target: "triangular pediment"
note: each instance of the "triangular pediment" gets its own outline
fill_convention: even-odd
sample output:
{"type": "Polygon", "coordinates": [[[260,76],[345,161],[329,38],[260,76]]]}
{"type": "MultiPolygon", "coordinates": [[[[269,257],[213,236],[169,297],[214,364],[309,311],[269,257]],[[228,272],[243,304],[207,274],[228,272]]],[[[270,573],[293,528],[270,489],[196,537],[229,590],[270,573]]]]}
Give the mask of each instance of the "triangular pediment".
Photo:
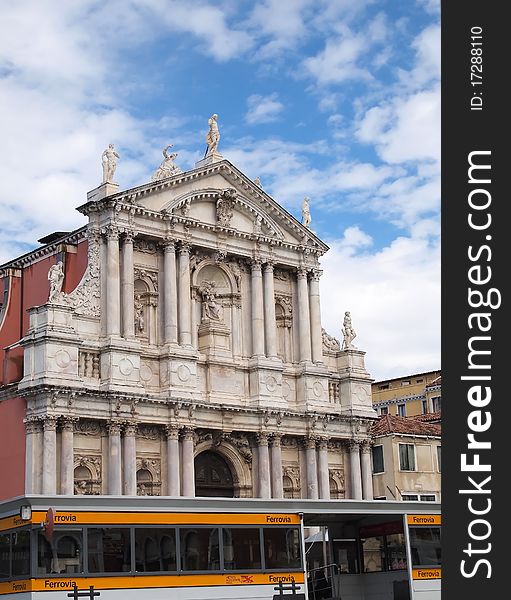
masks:
{"type": "Polygon", "coordinates": [[[256,183],[251,180],[225,159],[204,167],[194,169],[157,182],[153,182],[110,196],[102,201],[125,202],[180,221],[186,219],[199,226],[213,227],[233,231],[242,236],[259,236],[282,243],[313,246],[321,254],[329,248],[312,231],[303,225],[281,206],[256,183]]]}

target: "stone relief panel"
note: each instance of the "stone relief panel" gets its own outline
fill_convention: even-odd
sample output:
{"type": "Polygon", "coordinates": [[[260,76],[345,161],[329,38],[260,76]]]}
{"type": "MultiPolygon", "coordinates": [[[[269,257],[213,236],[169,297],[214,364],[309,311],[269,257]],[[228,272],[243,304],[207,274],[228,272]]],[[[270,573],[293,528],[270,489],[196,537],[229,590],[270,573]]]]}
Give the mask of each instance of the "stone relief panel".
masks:
{"type": "Polygon", "coordinates": [[[99,495],[101,492],[102,457],[98,455],[94,455],[76,454],[74,458],[74,495],[99,495]]]}
{"type": "Polygon", "coordinates": [[[160,459],[155,457],[151,458],[147,457],[148,458],[137,458],[136,465],[137,491],[137,495],[142,496],[161,496],[161,463],[160,459]]]}

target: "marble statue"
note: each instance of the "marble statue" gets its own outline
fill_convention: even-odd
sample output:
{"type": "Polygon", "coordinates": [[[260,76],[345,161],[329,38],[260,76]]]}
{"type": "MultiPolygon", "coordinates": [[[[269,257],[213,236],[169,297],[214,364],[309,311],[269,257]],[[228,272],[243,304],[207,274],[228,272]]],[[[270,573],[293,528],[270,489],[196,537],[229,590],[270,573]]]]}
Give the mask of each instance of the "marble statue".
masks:
{"type": "Polygon", "coordinates": [[[136,294],[134,299],[135,317],[135,322],[136,332],[140,333],[144,332],[145,326],[143,309],[143,305],[140,294],[136,294]]]}
{"type": "Polygon", "coordinates": [[[254,183],[259,187],[262,187],[261,181],[259,176],[254,179],[254,183]]]}
{"type": "Polygon", "coordinates": [[[64,278],[63,261],[59,261],[49,269],[48,274],[48,279],[50,283],[50,288],[48,301],[53,302],[56,300],[62,289],[64,278]]]}
{"type": "Polygon", "coordinates": [[[218,143],[219,143],[220,135],[217,122],[218,116],[217,114],[213,114],[208,121],[209,130],[206,136],[206,142],[208,147],[205,156],[209,156],[213,154],[217,153],[218,143]]]}
{"type": "Polygon", "coordinates": [[[221,305],[216,300],[216,295],[214,291],[214,283],[205,282],[201,287],[202,303],[202,321],[208,321],[212,320],[221,321],[221,305]]]}
{"type": "Polygon", "coordinates": [[[103,151],[102,157],[103,179],[103,183],[112,183],[114,174],[116,169],[117,160],[119,157],[118,153],[114,149],[114,144],[109,144],[108,148],[103,151]]]}
{"type": "Polygon", "coordinates": [[[174,153],[169,154],[169,150],[173,147],[172,143],[163,149],[163,153],[164,159],[157,170],[153,175],[151,179],[153,181],[159,181],[172,176],[176,174],[182,173],[181,169],[174,163],[174,161],[178,154],[174,152],[174,153]]]}
{"type": "Polygon", "coordinates": [[[322,338],[323,346],[330,350],[336,351],[340,350],[340,343],[335,337],[328,334],[326,330],[323,327],[321,331],[322,333],[322,338]]]}
{"type": "Polygon", "coordinates": [[[302,204],[302,223],[305,227],[309,227],[311,220],[310,208],[309,204],[310,200],[308,197],[305,197],[302,204]]]}
{"type": "Polygon", "coordinates": [[[356,348],[352,343],[356,336],[356,333],[354,329],[352,324],[350,312],[346,311],[344,316],[342,332],[343,334],[343,350],[356,349],[356,348]]]}

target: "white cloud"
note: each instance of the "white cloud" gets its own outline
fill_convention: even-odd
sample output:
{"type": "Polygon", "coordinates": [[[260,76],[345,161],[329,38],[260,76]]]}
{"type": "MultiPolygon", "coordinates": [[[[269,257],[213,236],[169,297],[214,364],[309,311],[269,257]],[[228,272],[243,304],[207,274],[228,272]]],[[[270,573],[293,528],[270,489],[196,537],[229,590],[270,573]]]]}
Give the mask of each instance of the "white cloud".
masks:
{"type": "Polygon", "coordinates": [[[322,320],[328,332],[339,337],[343,312],[350,310],[357,337],[355,343],[360,349],[367,352],[366,365],[372,376],[378,379],[439,368],[440,340],[440,257],[438,244],[432,244],[422,237],[404,237],[394,240],[390,245],[375,253],[353,254],[353,247],[345,243],[357,228],[350,228],[352,233],[345,233],[341,240],[329,242],[330,250],[322,259],[323,275],[321,282],[322,308],[322,320]]]}
{"type": "Polygon", "coordinates": [[[246,122],[250,124],[268,123],[277,120],[278,116],[283,111],[284,106],[278,99],[278,95],[275,93],[267,96],[262,96],[255,93],[247,98],[248,110],[245,116],[246,122]]]}

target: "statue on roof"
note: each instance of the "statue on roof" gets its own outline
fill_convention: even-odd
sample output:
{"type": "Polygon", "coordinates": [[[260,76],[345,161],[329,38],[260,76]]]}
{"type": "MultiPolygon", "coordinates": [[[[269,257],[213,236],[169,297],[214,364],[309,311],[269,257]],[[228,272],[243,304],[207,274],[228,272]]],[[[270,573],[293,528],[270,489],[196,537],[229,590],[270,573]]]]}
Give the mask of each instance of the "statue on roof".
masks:
{"type": "Polygon", "coordinates": [[[302,204],[302,223],[305,227],[309,227],[311,222],[310,204],[310,199],[307,197],[305,197],[302,204]]]}
{"type": "Polygon", "coordinates": [[[159,181],[177,174],[181,173],[183,171],[173,162],[178,155],[178,154],[174,152],[169,155],[169,151],[173,146],[173,144],[170,144],[163,149],[163,153],[164,159],[157,170],[153,175],[151,179],[153,181],[159,181]]]}
{"type": "Polygon", "coordinates": [[[58,261],[55,265],[51,266],[48,272],[48,280],[50,284],[50,288],[48,302],[55,302],[60,294],[62,289],[64,278],[65,276],[62,261],[58,261]]]}
{"type": "Polygon", "coordinates": [[[218,114],[214,114],[208,119],[209,130],[206,136],[207,150],[205,155],[206,157],[217,153],[218,144],[220,139],[220,135],[217,122],[218,118],[218,114]]]}
{"type": "Polygon", "coordinates": [[[107,149],[103,151],[101,159],[102,160],[103,176],[103,183],[113,183],[113,178],[116,168],[117,163],[117,159],[120,158],[118,154],[114,149],[114,144],[109,144],[107,149]]]}
{"type": "Polygon", "coordinates": [[[354,329],[352,324],[350,312],[346,311],[345,313],[342,330],[343,338],[343,350],[357,349],[352,343],[356,336],[356,333],[354,329]]]}

